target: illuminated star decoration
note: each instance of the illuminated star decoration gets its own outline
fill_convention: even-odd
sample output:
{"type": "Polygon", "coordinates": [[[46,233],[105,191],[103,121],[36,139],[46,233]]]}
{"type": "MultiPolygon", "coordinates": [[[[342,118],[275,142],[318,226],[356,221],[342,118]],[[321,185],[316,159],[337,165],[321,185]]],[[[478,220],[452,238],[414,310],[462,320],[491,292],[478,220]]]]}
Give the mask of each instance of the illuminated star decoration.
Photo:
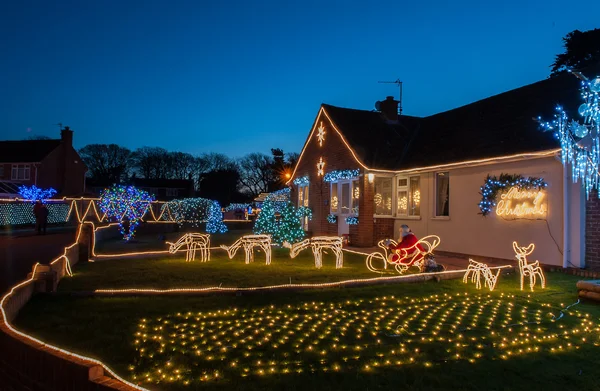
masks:
{"type": "Polygon", "coordinates": [[[319,176],[323,176],[324,174],[324,172],[325,162],[324,162],[322,157],[320,157],[320,159],[316,166],[317,166],[317,175],[319,176]]]}
{"type": "Polygon", "coordinates": [[[590,80],[580,73],[568,70],[582,81],[581,94],[584,103],[580,105],[578,111],[583,120],[579,122],[569,118],[563,108],[559,106],[556,109],[555,119],[551,122],[542,123],[543,131],[553,131],[556,138],[560,140],[562,164],[566,166],[569,162],[572,166],[572,181],[577,182],[580,178],[584,185],[588,199],[591,189],[598,189],[600,178],[599,170],[600,160],[600,142],[599,138],[600,116],[599,98],[600,90],[600,77],[590,80]]]}
{"type": "Polygon", "coordinates": [[[318,128],[317,138],[319,142],[319,146],[322,146],[322,144],[325,139],[325,129],[321,120],[320,126],[318,128]]]}

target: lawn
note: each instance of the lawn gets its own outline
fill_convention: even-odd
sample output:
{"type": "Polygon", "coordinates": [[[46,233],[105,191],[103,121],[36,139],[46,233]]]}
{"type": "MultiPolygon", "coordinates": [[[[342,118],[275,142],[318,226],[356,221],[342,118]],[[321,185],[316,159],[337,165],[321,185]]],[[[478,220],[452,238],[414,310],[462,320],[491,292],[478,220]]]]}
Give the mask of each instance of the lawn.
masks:
{"type": "MultiPolygon", "coordinates": [[[[60,280],[59,292],[88,291],[104,288],[182,288],[193,287],[197,288],[218,286],[227,287],[242,287],[276,285],[292,283],[313,283],[336,282],[356,278],[372,278],[382,275],[369,272],[365,265],[365,256],[344,251],[344,263],[341,269],[335,269],[335,257],[331,251],[327,251],[323,258],[323,268],[316,269],[312,252],[309,247],[292,260],[289,255],[289,248],[272,248],[272,264],[265,265],[265,253],[255,251],[255,261],[249,264],[245,264],[244,252],[241,248],[233,258],[229,259],[226,252],[221,249],[212,250],[210,262],[185,262],[185,252],[142,258],[101,258],[93,262],[79,264],[75,269],[73,277],[60,280]]],[[[96,252],[100,254],[164,249],[169,247],[156,237],[145,237],[134,243],[124,243],[117,241],[111,241],[96,252]]],[[[211,246],[215,247],[221,244],[232,244],[242,233],[211,236],[211,246]]],[[[176,240],[182,233],[178,233],[167,239],[176,240]]],[[[394,272],[383,274],[391,277],[394,272]]]]}
{"type": "Polygon", "coordinates": [[[547,273],[548,289],[532,293],[519,291],[516,275],[502,276],[495,292],[479,291],[457,280],[449,281],[243,296],[90,298],[67,295],[37,296],[24,308],[15,323],[18,327],[42,339],[74,351],[101,359],[122,375],[151,389],[172,390],[258,390],[262,389],[313,390],[347,389],[354,390],[395,389],[433,390],[463,390],[600,389],[599,306],[585,303],[573,306],[561,316],[560,310],[576,301],[575,277],[559,273],[547,273]]]}

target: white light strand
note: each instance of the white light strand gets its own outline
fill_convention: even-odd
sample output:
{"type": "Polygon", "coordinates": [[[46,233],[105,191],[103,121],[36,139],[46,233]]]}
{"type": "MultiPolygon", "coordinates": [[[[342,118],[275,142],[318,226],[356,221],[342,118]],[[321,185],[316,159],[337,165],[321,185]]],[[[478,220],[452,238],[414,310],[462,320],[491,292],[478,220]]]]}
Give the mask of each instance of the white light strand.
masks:
{"type": "Polygon", "coordinates": [[[304,239],[303,241],[292,244],[285,242],[284,247],[290,248],[290,257],[294,258],[303,250],[311,246],[315,262],[315,267],[318,269],[322,268],[322,254],[325,249],[329,249],[332,250],[336,257],[336,268],[343,268],[343,263],[342,238],[337,236],[332,237],[324,236],[318,236],[308,239],[304,239]]]}
{"type": "Polygon", "coordinates": [[[187,249],[186,254],[186,262],[190,262],[195,260],[196,251],[200,249],[201,262],[206,262],[210,260],[210,234],[194,233],[187,233],[180,238],[177,242],[173,243],[167,242],[170,246],[169,253],[174,254],[182,247],[185,245],[187,249]]]}
{"type": "Polygon", "coordinates": [[[537,280],[536,276],[539,277],[541,288],[545,288],[545,277],[542,269],[539,265],[539,260],[529,264],[526,257],[531,254],[535,248],[534,242],[526,247],[519,246],[515,240],[513,243],[513,250],[515,251],[518,262],[520,274],[520,289],[523,290],[524,286],[524,278],[529,276],[530,282],[530,288],[533,292],[537,280]]]}
{"type": "Polygon", "coordinates": [[[245,263],[248,264],[254,261],[254,248],[257,247],[264,251],[266,258],[266,265],[271,265],[271,237],[268,235],[244,235],[230,246],[222,245],[220,247],[227,251],[229,258],[232,259],[240,248],[243,247],[245,252],[245,263]]]}

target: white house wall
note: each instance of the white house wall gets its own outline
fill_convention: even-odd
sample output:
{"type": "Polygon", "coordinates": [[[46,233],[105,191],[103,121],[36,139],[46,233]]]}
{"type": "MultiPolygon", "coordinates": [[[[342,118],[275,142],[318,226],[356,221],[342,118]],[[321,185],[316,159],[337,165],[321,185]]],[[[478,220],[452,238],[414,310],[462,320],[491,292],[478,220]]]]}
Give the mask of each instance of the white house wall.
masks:
{"type": "MultiPolygon", "coordinates": [[[[394,226],[396,234],[402,224],[408,224],[418,237],[434,234],[440,236],[442,242],[437,250],[476,256],[509,259],[515,259],[511,243],[516,240],[519,244],[526,245],[535,242],[536,248],[530,259],[549,265],[563,265],[563,169],[561,163],[553,157],[448,170],[440,170],[450,172],[449,209],[449,217],[434,218],[434,172],[421,173],[421,216],[417,218],[395,218],[394,226]],[[485,217],[479,214],[480,189],[488,175],[500,175],[501,173],[522,175],[526,177],[543,177],[548,184],[546,195],[548,210],[546,218],[538,220],[505,220],[495,214],[495,209],[485,217]]],[[[584,243],[583,220],[584,216],[580,188],[578,184],[570,184],[570,195],[570,263],[577,266],[583,266],[584,243]]]]}

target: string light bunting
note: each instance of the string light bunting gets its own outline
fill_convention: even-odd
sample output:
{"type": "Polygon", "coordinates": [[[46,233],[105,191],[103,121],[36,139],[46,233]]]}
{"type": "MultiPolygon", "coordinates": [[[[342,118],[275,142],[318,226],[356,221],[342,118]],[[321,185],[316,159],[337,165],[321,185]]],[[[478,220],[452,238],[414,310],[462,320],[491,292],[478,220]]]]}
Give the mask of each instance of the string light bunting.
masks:
{"type": "Polygon", "coordinates": [[[283,246],[290,249],[290,256],[293,260],[300,252],[309,247],[311,247],[315,261],[315,267],[318,269],[322,268],[322,262],[323,252],[326,248],[332,250],[336,257],[336,268],[342,268],[343,266],[342,238],[337,236],[330,237],[326,236],[317,236],[292,244],[284,242],[283,246]]]}
{"type": "Polygon", "coordinates": [[[135,230],[148,208],[150,202],[155,199],[147,192],[133,186],[113,185],[112,187],[104,190],[101,195],[99,205],[101,210],[108,218],[118,222],[124,240],[129,241],[134,237],[135,230]]]}
{"type": "Polygon", "coordinates": [[[176,243],[165,242],[170,245],[168,253],[175,254],[181,247],[186,246],[187,249],[186,254],[186,262],[190,262],[195,260],[196,251],[200,249],[201,262],[206,262],[210,260],[210,235],[199,233],[187,233],[178,239],[176,243]]]}
{"type": "Polygon", "coordinates": [[[499,204],[500,208],[496,210],[498,215],[506,215],[519,217],[531,214],[545,214],[546,208],[541,202],[543,195],[542,191],[549,185],[542,178],[528,177],[524,177],[520,175],[500,174],[499,177],[488,175],[483,186],[479,189],[482,198],[479,204],[480,214],[485,217],[499,204]],[[519,198],[525,198],[518,195],[518,192],[536,190],[536,195],[531,196],[532,204],[522,203],[517,207],[513,207],[510,203],[508,192],[512,191],[519,198]],[[503,199],[499,202],[496,201],[500,192],[507,192],[503,199]]]}
{"type": "Polygon", "coordinates": [[[328,172],[324,175],[324,182],[335,182],[340,180],[344,180],[351,179],[358,177],[360,173],[360,169],[354,169],[350,170],[336,170],[328,172]]]}
{"type": "Polygon", "coordinates": [[[38,200],[45,204],[47,200],[51,198],[58,193],[57,191],[51,187],[47,189],[38,188],[37,186],[33,185],[29,186],[23,185],[19,187],[19,195],[25,200],[29,201],[34,202],[38,200]]]}
{"type": "Polygon", "coordinates": [[[494,291],[501,270],[499,268],[495,275],[493,274],[488,265],[469,259],[469,264],[466,272],[463,278],[463,283],[467,283],[470,277],[471,282],[475,283],[477,290],[482,288],[481,282],[481,278],[484,277],[484,285],[488,287],[490,291],[494,291]]]}
{"type": "Polygon", "coordinates": [[[527,258],[535,249],[535,245],[532,243],[526,247],[519,246],[515,240],[512,245],[518,261],[520,276],[520,289],[523,290],[525,277],[529,277],[531,291],[533,291],[537,280],[536,276],[539,277],[541,288],[545,289],[545,277],[538,261],[532,263],[528,263],[527,258]]]}
{"type": "Polygon", "coordinates": [[[230,246],[223,245],[219,246],[228,252],[228,258],[232,259],[240,248],[243,247],[245,252],[245,263],[248,264],[254,261],[254,248],[257,247],[264,251],[266,259],[266,265],[271,265],[271,237],[268,235],[244,235],[230,246]]]}
{"type": "Polygon", "coordinates": [[[598,189],[600,178],[599,168],[600,160],[600,77],[590,80],[580,73],[567,70],[581,80],[581,96],[584,103],[579,106],[578,112],[581,117],[581,121],[570,119],[566,112],[561,106],[557,106],[554,120],[550,122],[542,122],[541,126],[544,131],[552,131],[560,142],[562,163],[566,167],[571,164],[573,182],[582,181],[588,198],[592,189],[598,189]]]}

